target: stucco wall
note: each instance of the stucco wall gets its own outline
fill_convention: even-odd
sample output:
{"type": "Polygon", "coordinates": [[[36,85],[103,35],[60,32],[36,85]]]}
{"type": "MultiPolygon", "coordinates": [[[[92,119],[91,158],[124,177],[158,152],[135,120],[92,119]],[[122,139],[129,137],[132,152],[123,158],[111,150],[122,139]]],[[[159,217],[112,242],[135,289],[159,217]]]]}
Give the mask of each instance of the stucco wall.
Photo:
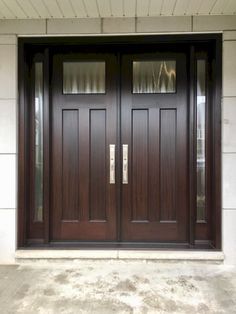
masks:
{"type": "Polygon", "coordinates": [[[222,183],[223,201],[222,205],[223,227],[223,249],[226,263],[236,263],[236,230],[235,226],[236,220],[236,16],[206,16],[188,17],[183,17],[132,18],[78,19],[32,20],[0,20],[0,262],[13,262],[16,243],[16,214],[17,148],[17,35],[62,35],[75,34],[79,35],[92,34],[146,33],[195,32],[202,32],[223,31],[223,92],[222,103],[223,107],[222,128],[222,154],[223,168],[222,183]]]}

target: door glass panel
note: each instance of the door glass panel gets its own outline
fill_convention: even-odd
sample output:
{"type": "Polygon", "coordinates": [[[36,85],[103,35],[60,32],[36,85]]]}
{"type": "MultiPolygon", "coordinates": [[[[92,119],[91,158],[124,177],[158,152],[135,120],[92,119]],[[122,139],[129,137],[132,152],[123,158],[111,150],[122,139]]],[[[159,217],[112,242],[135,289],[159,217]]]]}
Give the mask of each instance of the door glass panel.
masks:
{"type": "Polygon", "coordinates": [[[105,62],[63,62],[63,94],[105,94],[105,62]]]}
{"type": "Polygon", "coordinates": [[[206,184],[206,150],[205,148],[206,144],[205,140],[206,126],[206,64],[205,60],[197,60],[197,221],[205,221],[206,192],[205,194],[206,184]]]}
{"type": "Polygon", "coordinates": [[[35,206],[34,221],[43,221],[43,62],[36,62],[35,65],[35,109],[35,167],[35,206]]]}
{"type": "Polygon", "coordinates": [[[133,93],[175,93],[176,89],[176,61],[133,61],[133,93]]]}

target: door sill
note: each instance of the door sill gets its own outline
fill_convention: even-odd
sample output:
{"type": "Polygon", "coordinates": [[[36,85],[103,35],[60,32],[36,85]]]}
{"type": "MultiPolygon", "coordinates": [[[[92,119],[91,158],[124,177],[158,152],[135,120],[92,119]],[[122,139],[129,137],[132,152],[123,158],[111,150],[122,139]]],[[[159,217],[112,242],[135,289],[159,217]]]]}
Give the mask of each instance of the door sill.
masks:
{"type": "Polygon", "coordinates": [[[132,250],[112,249],[108,250],[98,249],[90,249],[92,250],[84,249],[39,249],[18,249],[15,254],[15,258],[17,262],[33,260],[70,260],[93,259],[103,259],[126,260],[144,260],[167,261],[201,261],[222,262],[224,259],[224,253],[220,251],[200,250],[147,250],[132,250]]]}
{"type": "Polygon", "coordinates": [[[195,241],[194,245],[190,245],[189,243],[185,242],[169,242],[171,243],[163,242],[164,243],[158,242],[131,242],[125,241],[121,242],[109,241],[96,242],[80,241],[51,241],[45,244],[42,238],[37,240],[33,239],[28,239],[27,246],[23,248],[25,249],[29,248],[32,249],[83,249],[87,250],[88,249],[98,249],[111,250],[109,249],[120,250],[124,250],[128,249],[133,250],[157,250],[161,249],[162,250],[187,250],[191,249],[198,250],[216,250],[210,241],[195,241]]]}

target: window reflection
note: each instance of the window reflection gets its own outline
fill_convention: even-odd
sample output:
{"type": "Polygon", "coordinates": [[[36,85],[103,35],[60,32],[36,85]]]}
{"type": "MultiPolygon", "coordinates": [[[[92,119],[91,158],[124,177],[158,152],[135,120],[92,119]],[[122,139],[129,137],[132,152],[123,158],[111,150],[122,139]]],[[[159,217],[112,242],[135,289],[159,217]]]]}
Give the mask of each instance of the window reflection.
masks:
{"type": "Polygon", "coordinates": [[[205,60],[197,60],[197,220],[201,221],[205,220],[206,195],[206,151],[205,147],[206,143],[205,139],[206,127],[206,87],[205,89],[206,83],[206,64],[205,60]]]}
{"type": "Polygon", "coordinates": [[[63,94],[101,94],[105,93],[105,62],[63,62],[63,94]]]}
{"type": "Polygon", "coordinates": [[[35,206],[34,221],[43,221],[43,62],[36,62],[35,65],[35,206]]]}
{"type": "Polygon", "coordinates": [[[174,93],[176,88],[176,61],[133,61],[133,93],[174,93]]]}

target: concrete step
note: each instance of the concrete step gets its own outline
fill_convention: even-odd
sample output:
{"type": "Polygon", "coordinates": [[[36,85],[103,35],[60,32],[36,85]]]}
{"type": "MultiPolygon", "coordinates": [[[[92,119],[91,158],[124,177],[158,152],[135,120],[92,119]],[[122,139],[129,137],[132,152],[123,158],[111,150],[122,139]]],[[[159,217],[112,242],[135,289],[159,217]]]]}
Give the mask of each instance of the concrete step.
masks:
{"type": "Polygon", "coordinates": [[[16,251],[15,256],[16,262],[22,262],[32,260],[70,260],[93,259],[104,259],[127,260],[145,260],[168,261],[199,261],[220,262],[224,262],[224,256],[223,252],[219,251],[205,251],[187,250],[183,251],[177,250],[129,250],[125,249],[121,250],[115,249],[100,250],[92,249],[66,249],[21,249],[16,251]]]}

